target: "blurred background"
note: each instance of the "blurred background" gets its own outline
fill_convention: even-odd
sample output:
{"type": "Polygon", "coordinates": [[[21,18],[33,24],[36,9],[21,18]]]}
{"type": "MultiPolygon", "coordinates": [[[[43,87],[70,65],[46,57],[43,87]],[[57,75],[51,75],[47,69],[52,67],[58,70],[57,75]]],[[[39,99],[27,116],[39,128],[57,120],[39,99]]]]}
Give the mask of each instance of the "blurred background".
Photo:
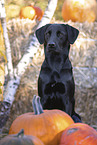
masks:
{"type": "MultiPolygon", "coordinates": [[[[18,0],[20,1],[16,0],[5,0],[5,5],[7,17],[9,19],[18,17],[20,12],[21,8],[25,6],[31,5],[32,2],[35,6],[37,6],[43,10],[44,12],[45,10],[45,9],[48,3],[48,0],[40,0],[42,1],[36,0],[18,0]]],[[[91,10],[95,9],[95,13],[97,16],[97,4],[96,2],[97,0],[90,0],[92,1],[88,0],[58,0],[58,3],[55,14],[54,15],[55,19],[58,20],[63,20],[62,13],[62,8],[65,1],[72,9],[73,9],[72,14],[74,10],[73,7],[75,7],[75,6],[79,8],[75,11],[80,11],[88,8],[89,9],[93,9],[91,10]]],[[[90,13],[89,14],[90,16],[90,13]]],[[[85,15],[84,16],[85,18],[85,15]]]]}

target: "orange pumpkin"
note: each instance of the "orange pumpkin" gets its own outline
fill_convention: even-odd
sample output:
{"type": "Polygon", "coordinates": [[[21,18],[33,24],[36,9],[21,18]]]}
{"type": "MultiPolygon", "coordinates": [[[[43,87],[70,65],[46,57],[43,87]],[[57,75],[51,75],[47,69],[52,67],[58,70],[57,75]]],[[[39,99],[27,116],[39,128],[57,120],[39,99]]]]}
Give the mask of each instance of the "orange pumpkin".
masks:
{"type": "Polygon", "coordinates": [[[24,6],[26,7],[21,8],[20,13],[20,18],[28,18],[32,20],[35,18],[35,9],[33,7],[29,6],[24,6]]]}
{"type": "Polygon", "coordinates": [[[95,13],[96,5],[96,0],[65,0],[62,8],[62,16],[65,21],[71,20],[75,22],[76,21],[82,22],[86,21],[91,22],[95,21],[96,17],[96,11],[95,13]]]}
{"type": "Polygon", "coordinates": [[[23,129],[17,134],[13,135],[9,135],[0,140],[0,145],[44,145],[41,140],[36,137],[32,136],[24,135],[24,130],[23,129]]]}
{"type": "Polygon", "coordinates": [[[97,145],[97,134],[96,130],[89,126],[89,125],[81,123],[76,123],[71,125],[67,128],[67,129],[63,131],[59,145],[97,145]]]}
{"type": "Polygon", "coordinates": [[[25,134],[28,135],[32,135],[37,137],[46,145],[58,145],[60,140],[61,132],[65,129],[70,125],[74,123],[74,122],[70,116],[64,112],[60,110],[54,109],[56,110],[44,110],[44,112],[40,103],[40,98],[38,96],[34,96],[33,99],[33,105],[34,113],[30,112],[31,113],[26,113],[16,118],[13,122],[10,128],[9,133],[10,134],[16,134],[22,127],[25,131],[25,134]]]}
{"type": "Polygon", "coordinates": [[[36,14],[36,19],[40,21],[42,18],[44,14],[44,13],[39,7],[33,6],[32,6],[35,10],[36,14]]]}

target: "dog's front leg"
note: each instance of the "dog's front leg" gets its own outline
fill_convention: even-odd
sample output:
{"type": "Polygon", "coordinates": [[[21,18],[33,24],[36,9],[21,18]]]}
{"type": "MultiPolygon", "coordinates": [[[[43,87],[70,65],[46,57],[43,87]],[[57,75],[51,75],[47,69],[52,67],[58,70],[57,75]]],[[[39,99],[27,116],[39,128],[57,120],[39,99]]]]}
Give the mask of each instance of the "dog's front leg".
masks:
{"type": "Polygon", "coordinates": [[[64,111],[71,116],[72,116],[73,108],[72,102],[69,100],[69,96],[64,95],[66,96],[62,97],[62,101],[64,105],[65,110],[64,111]]]}
{"type": "Polygon", "coordinates": [[[41,103],[44,110],[45,105],[47,102],[48,97],[44,95],[45,96],[41,98],[41,103]]]}

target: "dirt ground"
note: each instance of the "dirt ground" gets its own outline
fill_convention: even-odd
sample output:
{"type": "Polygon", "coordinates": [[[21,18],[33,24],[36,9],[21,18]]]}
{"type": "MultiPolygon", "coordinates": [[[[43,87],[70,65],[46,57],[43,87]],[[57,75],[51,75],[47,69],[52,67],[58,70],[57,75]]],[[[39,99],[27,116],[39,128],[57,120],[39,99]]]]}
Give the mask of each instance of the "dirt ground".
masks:
{"type": "MultiPolygon", "coordinates": [[[[87,75],[87,69],[86,71],[79,69],[82,68],[87,68],[91,69],[92,67],[96,69],[97,65],[96,64],[96,55],[94,60],[95,49],[97,52],[97,42],[96,44],[97,37],[97,33],[94,31],[97,30],[97,23],[95,24],[90,24],[72,23],[70,20],[69,24],[78,28],[81,32],[79,38],[83,38],[86,39],[90,38],[94,40],[93,43],[95,40],[95,44],[91,44],[87,43],[87,46],[85,42],[81,43],[80,47],[76,46],[80,46],[76,43],[73,47],[72,45],[72,49],[70,53],[70,58],[72,62],[74,69],[74,75],[76,87],[75,90],[76,110],[76,111],[82,118],[82,122],[88,124],[96,129],[97,129],[97,81],[94,80],[97,78],[97,70],[94,71],[96,72],[93,72],[89,70],[87,75]],[[91,50],[95,47],[94,53],[90,59],[89,53],[88,56],[86,54],[82,53],[85,48],[89,51],[91,56],[90,48],[91,50]],[[89,82],[95,82],[91,84],[93,85],[88,86],[89,82]],[[87,77],[85,82],[85,76],[87,76],[88,74],[88,79],[87,77]],[[93,61],[90,67],[90,63],[93,59],[93,61]],[[75,47],[79,48],[75,50],[75,47]],[[85,59],[83,61],[82,57],[83,58],[85,59]],[[88,29],[91,28],[90,30],[88,29]],[[86,62],[88,63],[83,63],[86,62]],[[78,68],[77,70],[75,69],[78,68]],[[88,82],[86,81],[89,80],[88,82]]],[[[32,63],[30,64],[29,65],[25,73],[22,77],[20,84],[17,90],[17,92],[15,96],[15,100],[11,108],[11,112],[8,120],[3,130],[3,134],[9,133],[8,132],[11,124],[15,118],[23,113],[33,111],[32,102],[33,95],[36,94],[37,96],[37,83],[38,77],[42,62],[43,62],[44,58],[43,47],[41,46],[38,51],[34,58],[32,59],[32,63]]],[[[33,33],[35,29],[36,23],[31,21],[32,20],[27,20],[27,24],[26,21],[24,25],[23,20],[22,21],[18,19],[19,20],[13,20],[9,21],[8,26],[9,36],[11,44],[12,52],[13,63],[14,67],[15,67],[23,55],[27,50],[27,47],[30,41],[29,35],[30,37],[33,33]]]]}

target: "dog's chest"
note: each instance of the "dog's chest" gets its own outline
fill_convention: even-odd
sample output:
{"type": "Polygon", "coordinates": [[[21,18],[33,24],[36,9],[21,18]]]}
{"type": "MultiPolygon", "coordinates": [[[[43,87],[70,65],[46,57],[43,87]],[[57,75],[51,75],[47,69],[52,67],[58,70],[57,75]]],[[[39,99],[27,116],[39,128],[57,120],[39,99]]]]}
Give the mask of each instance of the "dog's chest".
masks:
{"type": "Polygon", "coordinates": [[[56,80],[58,82],[63,81],[61,80],[67,81],[65,80],[71,79],[72,75],[72,66],[69,60],[69,58],[66,59],[66,60],[62,57],[50,57],[47,59],[45,59],[42,65],[40,73],[40,77],[42,80],[42,81],[47,83],[51,81],[55,81],[56,80]]]}
{"type": "Polygon", "coordinates": [[[62,70],[63,62],[63,57],[59,55],[54,56],[56,55],[51,55],[48,59],[48,64],[51,69],[51,70],[55,71],[60,72],[61,68],[62,70]]]}

